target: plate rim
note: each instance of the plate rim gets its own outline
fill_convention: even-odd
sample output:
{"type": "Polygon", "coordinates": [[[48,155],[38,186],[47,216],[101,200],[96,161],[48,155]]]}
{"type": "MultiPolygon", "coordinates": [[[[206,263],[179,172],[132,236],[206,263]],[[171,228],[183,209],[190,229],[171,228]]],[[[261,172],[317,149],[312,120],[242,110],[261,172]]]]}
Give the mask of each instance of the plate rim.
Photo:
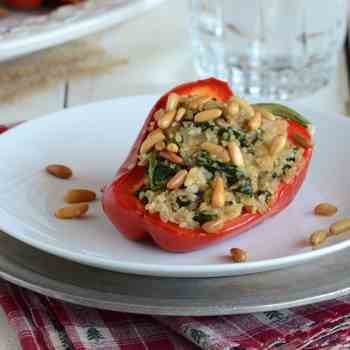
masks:
{"type": "MultiPolygon", "coordinates": [[[[90,257],[85,254],[77,253],[36,240],[32,240],[28,237],[18,232],[25,231],[25,224],[14,218],[2,208],[0,206],[0,229],[4,231],[11,236],[33,247],[57,256],[86,265],[124,273],[164,277],[192,278],[193,277],[218,277],[239,275],[243,275],[252,273],[270,271],[300,264],[337,252],[346,248],[350,247],[350,240],[341,241],[325,247],[310,251],[281,257],[256,261],[249,261],[242,264],[236,264],[228,263],[204,265],[182,265],[131,263],[126,263],[122,261],[114,259],[108,259],[97,256],[90,257]]],[[[24,123],[8,131],[4,134],[0,136],[0,146],[4,139],[12,137],[12,135],[25,128],[32,129],[36,124],[49,123],[51,120],[60,115],[62,120],[63,115],[69,111],[69,113],[82,109],[97,108],[102,105],[117,103],[121,100],[132,100],[139,98],[143,100],[155,99],[160,95],[148,94],[146,95],[140,95],[121,97],[95,102],[58,111],[24,123]]],[[[301,104],[293,103],[292,106],[297,106],[311,113],[324,114],[324,112],[313,110],[301,104]]],[[[327,116],[331,114],[337,118],[341,117],[346,121],[346,117],[339,113],[331,113],[327,112],[327,116]]]]}
{"type": "MultiPolygon", "coordinates": [[[[244,288],[236,294],[235,282],[240,276],[234,276],[226,278],[203,278],[184,281],[184,279],[151,277],[145,281],[145,276],[141,276],[105,271],[112,274],[111,290],[107,289],[102,290],[96,287],[95,283],[87,287],[79,284],[67,281],[62,274],[62,268],[57,275],[47,270],[40,264],[33,264],[32,259],[26,263],[27,258],[33,256],[27,252],[36,249],[19,242],[0,230],[0,240],[6,239],[4,246],[10,247],[6,253],[0,252],[0,277],[10,282],[38,293],[61,300],[85,306],[122,312],[172,316],[211,316],[239,314],[284,309],[320,302],[344,296],[350,293],[350,285],[348,279],[346,283],[343,278],[338,279],[337,285],[331,284],[331,287],[325,287],[323,283],[321,289],[316,285],[311,289],[300,287],[294,292],[294,296],[282,292],[279,296],[271,298],[269,293],[270,300],[258,301],[261,294],[260,288],[255,288],[258,294],[252,303],[240,302],[244,288]],[[179,288],[179,282],[185,290],[192,284],[196,284],[191,288],[196,288],[199,280],[211,282],[210,287],[217,282],[221,287],[232,289],[232,298],[225,295],[225,299],[217,303],[207,300],[213,297],[207,295],[204,299],[191,298],[188,296],[184,299],[166,295],[159,299],[148,296],[131,294],[120,291],[119,283],[129,281],[132,286],[134,282],[141,279],[143,283],[168,284],[174,283],[175,288],[179,288]],[[21,258],[17,256],[17,251],[21,251],[21,258]],[[14,244],[17,248],[13,252],[14,244]],[[282,301],[280,295],[283,295],[282,301]]],[[[61,266],[57,257],[48,257],[46,253],[38,252],[44,256],[38,260],[55,259],[51,266],[61,266]]],[[[82,268],[86,270],[85,275],[94,274],[95,268],[79,266],[78,275],[82,268]]],[[[327,268],[333,262],[327,261],[327,265],[322,264],[310,265],[317,269],[327,268]]],[[[281,271],[267,273],[270,277],[275,275],[275,279],[280,280],[281,271]]],[[[63,265],[74,264],[69,270],[76,271],[75,264],[69,261],[63,261],[63,265]]],[[[300,268],[296,267],[291,269],[291,273],[295,275],[300,268]]],[[[259,279],[264,279],[264,274],[257,277],[259,287],[259,279]]],[[[344,266],[344,262],[342,261],[335,264],[344,266]]],[[[288,283],[292,283],[293,279],[289,279],[288,283]]],[[[244,279],[253,277],[242,276],[244,279]]],[[[139,282],[135,285],[143,284],[139,282]]]]}

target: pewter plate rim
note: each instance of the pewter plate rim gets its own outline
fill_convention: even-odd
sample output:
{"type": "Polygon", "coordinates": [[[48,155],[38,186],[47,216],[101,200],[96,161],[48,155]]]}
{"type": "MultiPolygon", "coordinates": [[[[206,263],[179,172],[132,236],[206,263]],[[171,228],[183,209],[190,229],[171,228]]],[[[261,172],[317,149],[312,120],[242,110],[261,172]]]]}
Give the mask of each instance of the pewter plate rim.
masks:
{"type": "Polygon", "coordinates": [[[306,266],[297,266],[289,269],[244,276],[201,278],[178,278],[152,277],[119,273],[90,267],[76,263],[43,252],[0,232],[0,277],[10,282],[38,293],[64,301],[90,307],[124,312],[157,315],[180,316],[207,316],[250,313],[296,307],[340,297],[350,293],[350,279],[347,275],[350,258],[347,249],[334,255],[332,259],[322,258],[306,266]]]}

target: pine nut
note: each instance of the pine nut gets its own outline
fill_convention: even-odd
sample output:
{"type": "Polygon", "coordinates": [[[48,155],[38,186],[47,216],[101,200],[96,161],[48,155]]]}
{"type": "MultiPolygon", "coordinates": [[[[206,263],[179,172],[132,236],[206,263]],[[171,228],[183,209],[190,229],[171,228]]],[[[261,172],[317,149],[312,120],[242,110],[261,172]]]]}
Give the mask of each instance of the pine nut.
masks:
{"type": "Polygon", "coordinates": [[[314,209],[314,211],[315,215],[326,216],[331,216],[336,214],[338,209],[337,208],[337,207],[329,203],[319,203],[314,209]]]}
{"type": "Polygon", "coordinates": [[[179,122],[182,120],[186,113],[186,109],[182,107],[180,107],[177,112],[175,118],[176,121],[179,122]]]}
{"type": "Polygon", "coordinates": [[[147,153],[148,151],[152,149],[153,146],[159,142],[163,141],[165,139],[165,135],[163,133],[161,129],[156,129],[149,134],[143,142],[140,149],[140,153],[143,154],[147,153]]]}
{"type": "Polygon", "coordinates": [[[228,153],[225,148],[219,145],[207,142],[203,142],[201,146],[201,149],[206,151],[215,156],[220,160],[226,163],[228,163],[230,160],[228,153]]]}
{"type": "Polygon", "coordinates": [[[159,142],[155,144],[155,148],[157,151],[161,151],[161,150],[165,149],[166,145],[164,141],[160,141],[162,142],[159,142]]]}
{"type": "Polygon", "coordinates": [[[154,113],[153,118],[154,120],[158,122],[160,119],[165,113],[164,108],[163,110],[162,108],[158,110],[154,113]]]}
{"type": "Polygon", "coordinates": [[[239,105],[240,109],[244,110],[248,115],[248,116],[253,117],[254,115],[254,110],[252,106],[245,100],[237,96],[233,96],[232,98],[231,96],[229,103],[233,101],[237,103],[239,105]]]}
{"type": "Polygon", "coordinates": [[[247,260],[247,252],[239,248],[231,248],[230,251],[231,257],[233,261],[237,263],[244,262],[247,260]]]}
{"type": "Polygon", "coordinates": [[[86,203],[79,203],[81,204],[77,204],[70,206],[58,209],[55,213],[55,216],[59,219],[70,219],[79,218],[86,214],[89,208],[88,204],[86,203]]]}
{"type": "Polygon", "coordinates": [[[296,143],[304,148],[309,148],[313,147],[313,144],[311,140],[308,140],[301,135],[302,134],[297,133],[293,133],[292,136],[293,139],[296,143]]]}
{"type": "Polygon", "coordinates": [[[177,153],[179,150],[179,148],[177,144],[173,143],[169,143],[166,147],[166,149],[170,152],[172,152],[177,153]]]}
{"type": "Polygon", "coordinates": [[[213,109],[218,108],[223,109],[225,108],[225,104],[224,103],[217,100],[209,100],[200,106],[200,109],[205,110],[213,109]]]}
{"type": "Polygon", "coordinates": [[[203,224],[201,227],[205,232],[210,233],[215,233],[223,228],[225,222],[223,218],[219,218],[219,219],[209,221],[203,224]]]}
{"type": "Polygon", "coordinates": [[[182,165],[184,162],[182,158],[178,155],[175,153],[167,151],[162,151],[158,154],[163,158],[166,159],[176,164],[182,165]]]}
{"type": "Polygon", "coordinates": [[[188,173],[186,169],[185,171],[184,169],[178,172],[171,178],[167,184],[167,188],[171,190],[174,190],[179,188],[184,184],[186,177],[188,173]]]}
{"type": "Polygon", "coordinates": [[[223,208],[225,204],[225,194],[224,181],[222,177],[218,176],[214,179],[214,181],[213,190],[211,202],[213,208],[223,208]]]}
{"type": "Polygon", "coordinates": [[[285,146],[287,142],[287,138],[286,135],[278,135],[274,137],[270,145],[270,153],[272,156],[276,156],[282,151],[285,146]]]}
{"type": "Polygon", "coordinates": [[[175,93],[170,93],[168,97],[166,106],[166,110],[167,112],[171,111],[176,110],[177,107],[180,99],[180,97],[179,95],[175,93]]]}
{"type": "Polygon", "coordinates": [[[239,112],[239,105],[238,103],[234,101],[230,101],[228,104],[227,110],[228,114],[232,117],[236,116],[239,112]]]}
{"type": "Polygon", "coordinates": [[[195,115],[194,120],[196,123],[200,123],[209,121],[214,120],[220,117],[222,113],[222,110],[220,109],[209,109],[211,110],[206,110],[198,113],[195,115]]]}
{"type": "Polygon", "coordinates": [[[167,129],[172,123],[176,115],[177,111],[175,109],[170,111],[165,112],[165,114],[160,118],[158,122],[158,126],[162,129],[167,129]]]}
{"type": "Polygon", "coordinates": [[[67,192],[64,197],[64,201],[67,203],[71,204],[94,201],[96,198],[96,193],[93,191],[85,189],[74,189],[67,192]]]}
{"type": "Polygon", "coordinates": [[[328,234],[329,233],[325,230],[319,230],[312,233],[309,240],[311,245],[316,246],[317,246],[325,242],[327,238],[328,234]]]}
{"type": "Polygon", "coordinates": [[[330,233],[334,235],[336,235],[346,231],[350,229],[350,218],[346,218],[338,221],[330,226],[330,233]]]}
{"type": "Polygon", "coordinates": [[[242,153],[240,147],[233,141],[231,141],[228,145],[228,151],[230,155],[232,163],[236,166],[239,167],[243,167],[244,165],[244,161],[242,153]]]}
{"type": "Polygon", "coordinates": [[[189,107],[191,109],[197,109],[203,104],[211,100],[211,97],[207,96],[198,96],[190,102],[189,107]]]}
{"type": "Polygon", "coordinates": [[[67,179],[71,177],[72,175],[72,170],[68,167],[63,165],[57,164],[51,164],[46,167],[46,171],[52,175],[59,178],[63,179],[67,179]]]}
{"type": "Polygon", "coordinates": [[[249,120],[248,119],[247,125],[249,130],[252,131],[253,131],[257,129],[261,126],[262,120],[262,116],[261,112],[257,111],[255,111],[255,113],[253,117],[249,120]]]}
{"type": "Polygon", "coordinates": [[[261,112],[262,117],[267,120],[272,121],[276,120],[276,117],[270,112],[263,108],[259,107],[254,109],[258,110],[257,111],[261,112]]]}

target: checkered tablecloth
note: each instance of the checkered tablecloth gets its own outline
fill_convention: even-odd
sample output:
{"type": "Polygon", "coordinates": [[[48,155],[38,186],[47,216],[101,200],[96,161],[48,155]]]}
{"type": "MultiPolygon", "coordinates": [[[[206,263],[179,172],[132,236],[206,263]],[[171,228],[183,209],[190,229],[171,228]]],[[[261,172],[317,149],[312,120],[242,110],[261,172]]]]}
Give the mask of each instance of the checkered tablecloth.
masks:
{"type": "Polygon", "coordinates": [[[253,314],[210,317],[173,317],[138,315],[93,309],[67,303],[46,297],[1,281],[0,286],[0,302],[10,322],[16,331],[24,350],[155,350],[262,350],[273,349],[288,350],[303,349],[307,350],[326,349],[350,349],[350,297],[292,309],[253,314]]]}

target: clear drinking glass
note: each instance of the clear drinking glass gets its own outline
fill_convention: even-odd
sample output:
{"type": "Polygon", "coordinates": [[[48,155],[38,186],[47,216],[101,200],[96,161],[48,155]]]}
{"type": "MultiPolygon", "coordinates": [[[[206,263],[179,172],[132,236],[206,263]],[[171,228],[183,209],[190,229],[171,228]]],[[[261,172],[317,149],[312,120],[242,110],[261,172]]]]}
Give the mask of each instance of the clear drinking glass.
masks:
{"type": "Polygon", "coordinates": [[[228,81],[237,94],[260,98],[288,99],[307,95],[326,85],[331,78],[335,70],[339,50],[343,42],[346,31],[347,7],[347,0],[190,0],[191,14],[190,22],[192,35],[192,44],[196,70],[201,77],[214,76],[228,81]]]}

